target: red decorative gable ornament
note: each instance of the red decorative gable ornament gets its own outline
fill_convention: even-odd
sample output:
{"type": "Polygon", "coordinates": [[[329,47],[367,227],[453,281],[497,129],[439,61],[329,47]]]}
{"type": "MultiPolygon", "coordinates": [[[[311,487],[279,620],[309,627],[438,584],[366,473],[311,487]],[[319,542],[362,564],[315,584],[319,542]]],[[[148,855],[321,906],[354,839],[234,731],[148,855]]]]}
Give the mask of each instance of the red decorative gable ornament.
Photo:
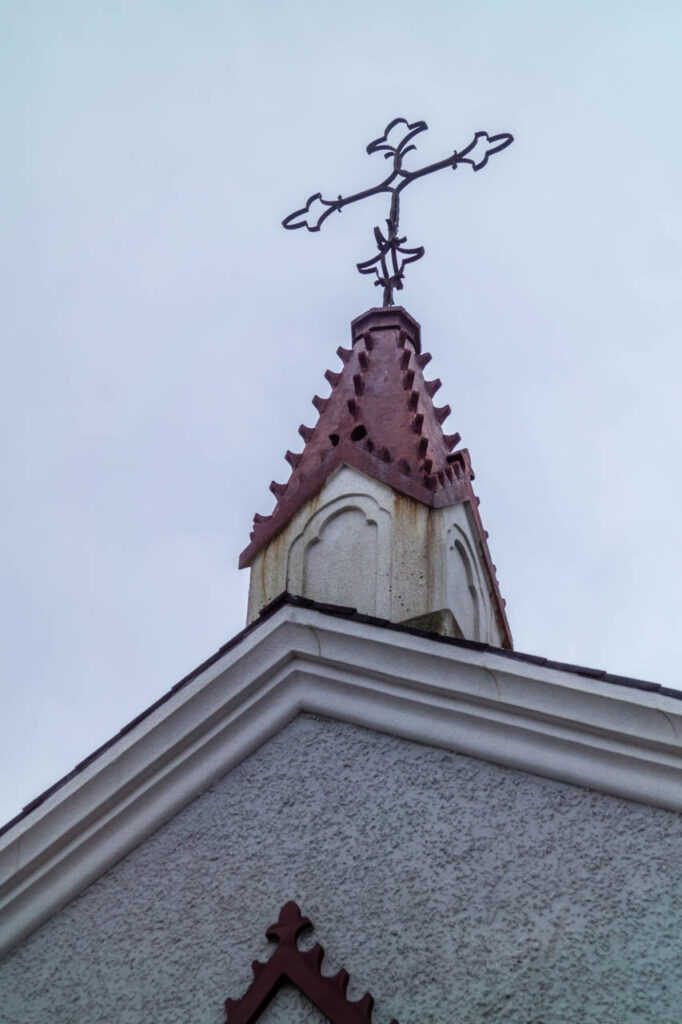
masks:
{"type": "Polygon", "coordinates": [[[269,927],[266,932],[267,938],[278,943],[276,950],[265,964],[255,960],[252,965],[254,980],[242,998],[237,1000],[227,999],[225,1004],[227,1016],[226,1024],[253,1024],[268,1005],[285,982],[290,982],[304,995],[334,1024],[370,1024],[374,1002],[373,996],[367,992],[359,1001],[350,1001],[345,997],[350,975],[343,968],[335,976],[324,976],[320,970],[324,951],[318,942],[310,950],[298,950],[297,941],[300,934],[313,927],[311,921],[302,915],[296,903],[290,901],[282,907],[277,923],[269,927]]]}

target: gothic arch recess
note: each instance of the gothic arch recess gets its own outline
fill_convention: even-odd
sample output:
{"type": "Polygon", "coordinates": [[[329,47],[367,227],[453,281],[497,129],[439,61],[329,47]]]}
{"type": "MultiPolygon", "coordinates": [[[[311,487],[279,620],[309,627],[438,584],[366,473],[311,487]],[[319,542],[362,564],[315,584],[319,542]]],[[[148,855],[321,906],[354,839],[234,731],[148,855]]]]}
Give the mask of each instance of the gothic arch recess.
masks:
{"type": "Polygon", "coordinates": [[[366,613],[388,618],[390,614],[390,582],[391,514],[368,494],[350,493],[337,497],[318,509],[291,545],[287,567],[287,589],[293,593],[301,593],[318,601],[353,606],[366,613]]]}
{"type": "Polygon", "coordinates": [[[448,595],[451,607],[464,634],[482,642],[490,642],[490,610],[485,580],[469,537],[459,524],[453,524],[448,530],[448,554],[449,568],[448,595]]]}

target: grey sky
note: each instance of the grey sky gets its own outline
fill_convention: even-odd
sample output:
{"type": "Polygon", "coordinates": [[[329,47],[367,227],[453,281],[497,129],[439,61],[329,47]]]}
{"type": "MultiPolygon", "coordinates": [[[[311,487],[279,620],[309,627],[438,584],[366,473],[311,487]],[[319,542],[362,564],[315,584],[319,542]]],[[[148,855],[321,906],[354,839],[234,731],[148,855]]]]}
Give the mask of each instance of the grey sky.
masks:
{"type": "Polygon", "coordinates": [[[577,2],[268,3],[190,2],[68,3],[3,4],[0,28],[4,154],[1,163],[3,329],[2,675],[0,820],[13,814],[243,627],[248,579],[235,568],[255,511],[271,511],[270,479],[286,479],[285,449],[299,450],[298,423],[314,423],[311,395],[328,391],[322,375],[349,336],[349,321],[380,298],[353,263],[372,255],[372,227],[385,216],[382,200],[331,217],[318,235],[282,231],[279,221],[318,190],[331,196],[370,184],[385,168],[363,148],[395,116],[427,120],[431,131],[419,137],[419,159],[437,159],[468,142],[475,130],[512,131],[517,141],[477,175],[463,168],[415,185],[404,195],[401,227],[427,257],[409,270],[403,303],[418,320],[453,414],[446,424],[471,450],[483,516],[517,648],[682,687],[678,672],[682,569],[679,400],[682,240],[682,6],[678,3],[577,2]]]}

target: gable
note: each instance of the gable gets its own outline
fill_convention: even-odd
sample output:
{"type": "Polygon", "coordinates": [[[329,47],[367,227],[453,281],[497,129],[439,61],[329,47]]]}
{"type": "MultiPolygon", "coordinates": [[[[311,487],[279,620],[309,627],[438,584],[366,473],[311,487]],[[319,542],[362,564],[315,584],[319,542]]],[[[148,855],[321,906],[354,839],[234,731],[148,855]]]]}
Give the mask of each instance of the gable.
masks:
{"type": "MultiPolygon", "coordinates": [[[[263,933],[285,901],[293,898],[316,923],[316,937],[326,948],[325,974],[347,968],[353,999],[370,990],[376,998],[375,1021],[420,1021],[597,1021],[618,1024],[647,1019],[641,1008],[655,1006],[656,1024],[674,1024],[682,992],[674,938],[682,927],[681,816],[345,723],[303,714],[211,786],[22,943],[0,965],[7,1022],[135,1021],[222,1022],[224,999],[241,997],[252,980],[251,961],[271,955],[263,933]]],[[[267,1024],[306,1019],[307,1003],[294,992],[269,1007],[267,1024]]]]}

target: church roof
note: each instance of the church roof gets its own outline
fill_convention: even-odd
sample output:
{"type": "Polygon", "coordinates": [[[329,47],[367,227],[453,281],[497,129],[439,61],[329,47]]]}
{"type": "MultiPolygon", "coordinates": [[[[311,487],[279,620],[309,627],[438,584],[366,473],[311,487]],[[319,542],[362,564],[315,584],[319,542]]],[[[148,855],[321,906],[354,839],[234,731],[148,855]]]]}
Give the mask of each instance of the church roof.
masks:
{"type": "Polygon", "coordinates": [[[288,596],[270,605],[252,624],[9,823],[0,842],[0,956],[217,779],[224,775],[302,712],[324,716],[607,793],[678,811],[682,810],[682,707],[679,693],[658,686],[402,626],[344,609],[288,596]]]}
{"type": "Polygon", "coordinates": [[[478,500],[471,486],[474,476],[467,448],[457,448],[461,435],[444,433],[442,425],[451,412],[449,404],[437,408],[432,399],[441,386],[440,379],[426,380],[422,372],[432,357],[421,351],[420,326],[402,306],[371,309],[352,322],[352,349],[337,349],[343,365],[339,373],[328,370],[325,375],[332,389],[329,397],[312,399],[320,417],[314,427],[302,426],[298,429],[305,442],[302,453],[285,453],[292,470],[287,483],[270,483],[277,502],[272,515],[256,515],[249,544],[240,557],[240,569],[250,565],[256,553],[288,523],[292,516],[340,465],[345,464],[430,507],[438,508],[470,500],[481,545],[506,631],[510,635],[484,529],[478,514],[478,500]]]}
{"type": "Polygon", "coordinates": [[[0,827],[0,837],[29,814],[60,788],[75,777],[152,713],[203,672],[208,669],[284,606],[300,607],[350,622],[364,623],[400,633],[428,639],[437,643],[479,652],[489,652],[518,662],[568,673],[616,686],[654,694],[682,701],[682,690],[673,689],[651,681],[610,673],[606,670],[557,661],[546,657],[493,646],[489,644],[450,636],[361,613],[354,608],[321,603],[305,597],[283,593],[262,610],[257,618],[223,645],[212,655],[174,685],[156,701],[123,727],[113,736],[79,763],[72,770],[25,806],[19,814],[0,827]]]}

